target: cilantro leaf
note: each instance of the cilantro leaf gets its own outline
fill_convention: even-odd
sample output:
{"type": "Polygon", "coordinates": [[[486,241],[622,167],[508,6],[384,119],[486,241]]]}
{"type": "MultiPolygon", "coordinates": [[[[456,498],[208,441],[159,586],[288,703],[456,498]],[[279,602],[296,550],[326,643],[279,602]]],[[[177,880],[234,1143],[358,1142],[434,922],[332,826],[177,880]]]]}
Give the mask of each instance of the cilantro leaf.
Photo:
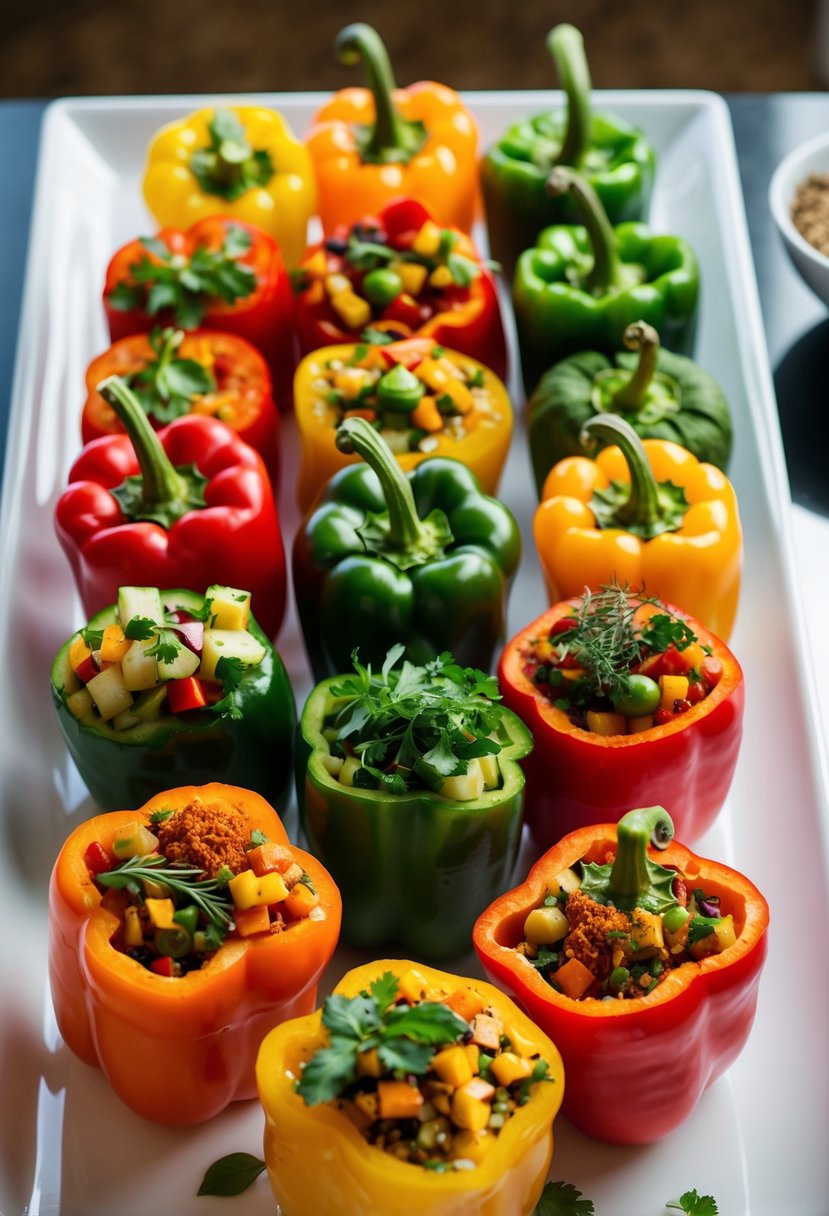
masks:
{"type": "Polygon", "coordinates": [[[385,972],[382,976],[372,982],[369,986],[369,991],[376,1002],[381,1015],[396,1001],[399,985],[397,977],[391,972],[385,972]]]}
{"type": "Polygon", "coordinates": [[[260,829],[256,828],[251,831],[250,838],[250,847],[255,848],[268,843],[268,836],[260,829]]]}
{"type": "Polygon", "coordinates": [[[322,1023],[332,1036],[350,1037],[358,1042],[376,1031],[379,1025],[380,1017],[376,1000],[373,996],[360,995],[350,998],[335,993],[326,998],[323,1006],[322,1023]]]}
{"type": "Polygon", "coordinates": [[[248,1153],[236,1152],[227,1155],[212,1163],[207,1170],[197,1193],[198,1196],[210,1195],[228,1197],[240,1195],[251,1186],[266,1168],[266,1162],[248,1153]]]}
{"type": "Polygon", "coordinates": [[[709,1195],[700,1196],[695,1189],[681,1195],[679,1200],[666,1203],[666,1208],[681,1211],[691,1216],[718,1216],[719,1209],[715,1199],[709,1195]]]}
{"type": "Polygon", "coordinates": [[[673,646],[680,652],[696,641],[696,636],[686,621],[663,613],[653,615],[642,630],[640,636],[640,642],[654,652],[661,653],[673,646]]]}
{"type": "Polygon", "coordinates": [[[390,1008],[384,1016],[383,1027],[384,1038],[404,1036],[420,1043],[433,1044],[451,1043],[468,1032],[468,1023],[445,1004],[436,1002],[422,1002],[413,1006],[401,1005],[390,1008]]]}
{"type": "Polygon", "coordinates": [[[582,1197],[582,1193],[571,1184],[561,1181],[546,1183],[540,1199],[534,1210],[534,1216],[594,1216],[595,1209],[591,1200],[582,1197]]]}
{"type": "Polygon", "coordinates": [[[417,1075],[423,1075],[427,1071],[434,1054],[433,1048],[427,1044],[417,1043],[407,1038],[401,1037],[382,1043],[378,1048],[378,1055],[382,1064],[389,1070],[399,1070],[417,1075]]]}
{"type": "Polygon", "coordinates": [[[332,1035],[329,1047],[318,1049],[305,1065],[296,1087],[297,1092],[303,1097],[307,1105],[312,1106],[336,1098],[356,1077],[357,1054],[359,1042],[356,1038],[332,1035]]]}
{"type": "Polygon", "coordinates": [[[689,945],[695,944],[714,933],[715,927],[720,921],[720,917],[712,918],[706,917],[699,915],[694,915],[688,923],[688,941],[689,945]]]}
{"type": "Polygon", "coordinates": [[[97,630],[87,626],[81,630],[81,636],[84,642],[92,651],[99,650],[103,641],[103,630],[97,630]]]}
{"type": "Polygon", "coordinates": [[[155,635],[156,624],[152,619],[140,616],[136,616],[124,625],[124,633],[126,638],[133,640],[147,640],[155,635]]]}
{"type": "Polygon", "coordinates": [[[172,809],[160,808],[151,813],[149,817],[149,823],[155,825],[161,823],[167,820],[173,813],[172,809]]]}
{"type": "Polygon", "coordinates": [[[241,720],[243,715],[237,701],[236,695],[243,676],[247,668],[240,658],[236,656],[221,656],[216,665],[215,674],[223,689],[224,696],[212,705],[212,710],[221,716],[225,716],[233,720],[241,720]]]}
{"type": "Polygon", "coordinates": [[[173,662],[183,646],[176,633],[171,630],[156,626],[157,631],[155,643],[145,651],[148,656],[156,657],[161,663],[168,664],[173,662]]]}

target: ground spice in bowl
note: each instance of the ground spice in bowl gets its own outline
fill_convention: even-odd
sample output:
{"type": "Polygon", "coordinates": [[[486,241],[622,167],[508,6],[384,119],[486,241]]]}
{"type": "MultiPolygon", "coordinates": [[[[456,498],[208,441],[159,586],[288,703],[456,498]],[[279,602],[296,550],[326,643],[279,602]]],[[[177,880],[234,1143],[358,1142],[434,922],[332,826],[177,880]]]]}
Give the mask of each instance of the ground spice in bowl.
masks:
{"type": "Polygon", "coordinates": [[[793,223],[804,238],[822,254],[829,256],[829,173],[811,173],[797,187],[791,206],[790,212],[793,223]]]}

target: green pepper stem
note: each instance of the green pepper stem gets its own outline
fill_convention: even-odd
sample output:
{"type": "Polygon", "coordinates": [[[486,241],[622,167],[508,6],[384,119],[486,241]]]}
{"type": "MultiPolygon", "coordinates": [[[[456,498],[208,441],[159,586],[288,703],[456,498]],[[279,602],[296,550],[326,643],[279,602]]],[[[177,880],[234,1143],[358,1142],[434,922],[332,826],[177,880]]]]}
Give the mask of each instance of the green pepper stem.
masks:
{"type": "Polygon", "coordinates": [[[399,160],[409,151],[408,125],[397,110],[391,96],[396,87],[390,60],[384,44],[376,30],[366,23],[358,22],[347,26],[336,36],[335,49],[340,61],[345,64],[362,62],[374,100],[375,108],[375,124],[365,147],[373,159],[378,161],[399,160]],[[388,155],[397,151],[398,156],[388,155]]]}
{"type": "Polygon", "coordinates": [[[660,343],[658,333],[655,328],[645,322],[640,321],[629,325],[624,332],[623,339],[626,347],[633,351],[638,351],[639,357],[636,369],[627,381],[612,397],[612,404],[622,409],[636,410],[640,408],[650,386],[656,366],[660,343]]]}
{"type": "Polygon", "coordinates": [[[634,907],[639,899],[651,890],[652,878],[647,851],[648,843],[659,849],[665,849],[674,836],[674,826],[670,817],[661,806],[634,809],[623,816],[617,827],[617,853],[611,869],[608,885],[608,894],[617,907],[634,907]]]}
{"type": "Polygon", "coordinates": [[[617,445],[620,449],[630,472],[630,491],[628,497],[615,512],[615,518],[622,527],[644,527],[657,523],[666,513],[660,501],[659,484],[655,478],[642,442],[631,424],[621,417],[611,413],[603,413],[588,420],[582,428],[580,439],[583,445],[587,446],[595,439],[617,445]]]}
{"type": "Polygon", "coordinates": [[[592,291],[605,291],[617,281],[619,269],[619,256],[615,234],[606,212],[594,189],[585,178],[567,166],[559,165],[553,169],[545,185],[547,192],[554,197],[570,192],[589,236],[593,252],[593,265],[586,279],[586,287],[592,291]]]}
{"type": "Polygon", "coordinates": [[[559,164],[578,167],[589,144],[592,124],[590,97],[592,84],[582,36],[576,27],[566,23],[555,26],[547,36],[547,48],[553,58],[559,80],[567,98],[567,125],[563,142],[558,157],[559,164]]]}
{"type": "Polygon", "coordinates": [[[336,446],[341,452],[358,454],[372,469],[378,478],[388,511],[389,521],[387,540],[390,545],[401,550],[413,548],[425,541],[425,531],[417,512],[410,483],[388,445],[373,427],[364,418],[347,418],[339,426],[336,433],[336,446]]]}

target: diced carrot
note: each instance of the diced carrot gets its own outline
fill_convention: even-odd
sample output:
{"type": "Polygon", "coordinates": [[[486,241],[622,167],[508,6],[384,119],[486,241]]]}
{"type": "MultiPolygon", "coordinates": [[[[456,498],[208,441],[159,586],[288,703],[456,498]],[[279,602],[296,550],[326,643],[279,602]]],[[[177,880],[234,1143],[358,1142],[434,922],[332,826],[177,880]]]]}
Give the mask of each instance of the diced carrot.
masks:
{"type": "Polygon", "coordinates": [[[250,867],[256,875],[260,877],[267,873],[276,872],[284,874],[294,862],[294,855],[289,847],[276,843],[268,842],[248,851],[247,857],[250,867]]]}
{"type": "Polygon", "coordinates": [[[270,928],[270,920],[267,906],[257,906],[246,909],[234,909],[234,919],[238,933],[241,937],[245,937],[260,933],[269,932],[270,928]]]}
{"type": "Polygon", "coordinates": [[[319,902],[320,897],[305,884],[298,881],[291,889],[283,901],[284,906],[291,917],[298,919],[305,918],[319,902]]]}
{"type": "Polygon", "coordinates": [[[132,644],[131,640],[126,638],[123,630],[120,625],[114,623],[105,627],[100,650],[101,660],[114,663],[119,662],[123,659],[132,644]]]}
{"type": "Polygon", "coordinates": [[[379,1115],[381,1119],[396,1119],[417,1118],[424,1099],[419,1089],[404,1081],[379,1081],[377,1089],[379,1108],[379,1115]]]}
{"type": "Polygon", "coordinates": [[[472,1041],[482,1048],[490,1050],[498,1050],[500,1043],[500,1038],[503,1031],[503,1024],[500,1019],[490,1015],[479,1013],[475,1017],[472,1023],[472,1041]]]}
{"type": "Polygon", "coordinates": [[[469,1022],[477,1014],[482,1012],[485,1007],[486,1003],[483,997],[471,988],[458,988],[446,999],[445,1004],[457,1014],[469,1022]]]}
{"type": "Polygon", "coordinates": [[[442,430],[444,426],[444,420],[437,407],[436,400],[433,396],[424,396],[411,415],[411,422],[414,427],[430,432],[436,432],[442,430]]]}
{"type": "Polygon", "coordinates": [[[577,959],[572,958],[554,973],[553,977],[566,996],[572,999],[580,999],[594,982],[594,976],[586,966],[577,959]]]}
{"type": "Polygon", "coordinates": [[[73,672],[77,672],[78,669],[92,654],[90,647],[86,644],[81,636],[77,636],[72,642],[69,649],[69,660],[70,666],[73,672]]]}

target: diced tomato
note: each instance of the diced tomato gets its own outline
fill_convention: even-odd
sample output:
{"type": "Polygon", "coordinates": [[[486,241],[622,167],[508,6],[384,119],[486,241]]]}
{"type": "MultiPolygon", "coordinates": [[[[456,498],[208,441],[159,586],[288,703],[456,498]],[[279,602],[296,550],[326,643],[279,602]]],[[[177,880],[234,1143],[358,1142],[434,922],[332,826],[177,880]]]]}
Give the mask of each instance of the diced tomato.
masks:
{"type": "Polygon", "coordinates": [[[99,674],[100,666],[96,663],[92,654],[89,654],[79,665],[74,672],[80,680],[85,684],[89,683],[95,676],[99,674]]]}
{"type": "Polygon", "coordinates": [[[168,956],[158,956],[150,965],[150,969],[156,974],[167,977],[173,977],[175,973],[174,970],[174,963],[172,958],[168,956]]]}
{"type": "Polygon", "coordinates": [[[706,695],[706,689],[702,681],[698,681],[689,685],[687,696],[687,700],[693,705],[698,703],[704,699],[706,695]]]}
{"type": "Polygon", "coordinates": [[[688,664],[686,659],[681,652],[678,651],[675,646],[670,646],[662,655],[662,670],[660,674],[674,675],[679,674],[684,674],[688,669],[688,664]]]}
{"type": "Polygon", "coordinates": [[[390,304],[383,310],[382,317],[383,321],[397,321],[414,329],[418,328],[422,321],[421,308],[409,293],[403,292],[390,304]]]}
{"type": "Polygon", "coordinates": [[[167,686],[168,703],[172,713],[182,713],[190,710],[204,707],[207,703],[202,683],[197,677],[189,677],[182,679],[170,681],[167,686]]]}
{"type": "Polygon", "coordinates": [[[570,616],[565,616],[557,620],[550,629],[550,637],[572,630],[577,627],[578,623],[577,618],[570,616]]]}
{"type": "Polygon", "coordinates": [[[702,665],[702,676],[709,688],[714,688],[719,682],[723,674],[722,664],[719,659],[713,656],[707,656],[702,665]]]}
{"type": "Polygon", "coordinates": [[[87,848],[84,854],[84,860],[88,868],[93,875],[104,873],[112,869],[113,862],[110,856],[99,841],[93,841],[87,848]]]}
{"type": "Polygon", "coordinates": [[[671,711],[660,707],[654,713],[653,717],[655,726],[659,726],[664,725],[672,721],[674,716],[671,711]]]}

